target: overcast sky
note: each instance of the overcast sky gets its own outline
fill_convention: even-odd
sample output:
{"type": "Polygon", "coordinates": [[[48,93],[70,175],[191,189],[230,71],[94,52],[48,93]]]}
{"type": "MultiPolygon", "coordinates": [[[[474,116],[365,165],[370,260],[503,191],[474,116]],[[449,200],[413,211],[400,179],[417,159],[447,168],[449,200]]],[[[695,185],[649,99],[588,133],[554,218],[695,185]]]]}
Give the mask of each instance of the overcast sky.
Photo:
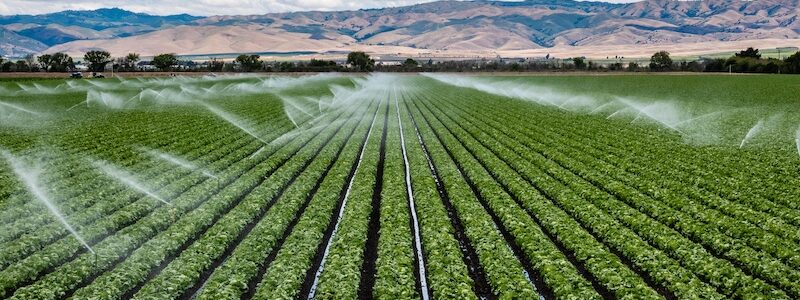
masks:
{"type": "MultiPolygon", "coordinates": [[[[202,16],[215,15],[224,15],[261,14],[275,12],[318,10],[349,10],[353,9],[400,6],[432,1],[430,0],[123,0],[0,0],[0,15],[27,14],[40,14],[68,10],[86,10],[116,7],[133,11],[159,15],[178,14],[185,13],[202,16]]],[[[636,2],[636,0],[608,0],[604,2],[622,3],[627,2],[636,2]]]]}

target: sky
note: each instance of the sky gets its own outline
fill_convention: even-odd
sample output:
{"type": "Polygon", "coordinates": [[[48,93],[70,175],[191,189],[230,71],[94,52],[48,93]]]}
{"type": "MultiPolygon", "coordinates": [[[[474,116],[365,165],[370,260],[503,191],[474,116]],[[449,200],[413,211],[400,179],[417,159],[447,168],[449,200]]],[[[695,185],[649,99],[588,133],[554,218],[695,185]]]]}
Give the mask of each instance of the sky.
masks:
{"type": "MultiPolygon", "coordinates": [[[[365,8],[392,7],[427,2],[432,0],[122,0],[0,0],[0,15],[29,14],[41,14],[69,10],[87,10],[116,7],[132,11],[158,15],[163,15],[187,13],[200,16],[219,15],[247,15],[294,11],[323,10],[349,10],[365,8]]],[[[636,2],[636,0],[606,0],[615,3],[636,2]]]]}

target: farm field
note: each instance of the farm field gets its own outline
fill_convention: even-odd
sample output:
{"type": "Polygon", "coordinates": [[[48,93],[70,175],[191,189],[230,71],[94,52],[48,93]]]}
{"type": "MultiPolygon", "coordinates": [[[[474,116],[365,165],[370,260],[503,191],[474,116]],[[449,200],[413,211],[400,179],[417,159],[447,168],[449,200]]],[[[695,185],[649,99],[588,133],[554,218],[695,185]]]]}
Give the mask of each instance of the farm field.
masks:
{"type": "Polygon", "coordinates": [[[104,79],[100,80],[0,79],[0,299],[568,299],[800,299],[800,83],[792,76],[469,76],[445,74],[347,76],[334,74],[289,77],[241,76],[104,79]]]}

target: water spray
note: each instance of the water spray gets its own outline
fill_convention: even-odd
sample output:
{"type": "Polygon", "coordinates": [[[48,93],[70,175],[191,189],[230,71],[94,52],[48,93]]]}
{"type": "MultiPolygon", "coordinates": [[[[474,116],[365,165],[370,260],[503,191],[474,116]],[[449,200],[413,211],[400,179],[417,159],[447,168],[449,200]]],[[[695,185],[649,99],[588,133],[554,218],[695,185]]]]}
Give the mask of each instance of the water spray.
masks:
{"type": "Polygon", "coordinates": [[[217,176],[205,170],[201,170],[198,166],[182,158],[166,153],[151,149],[140,149],[145,152],[146,152],[150,155],[163,161],[165,161],[181,167],[188,170],[193,171],[199,171],[205,176],[211,178],[218,179],[217,176]]]}
{"type": "Polygon", "coordinates": [[[101,170],[108,175],[130,187],[144,194],[165,204],[170,205],[171,204],[159,196],[152,192],[130,174],[125,171],[113,166],[108,163],[100,161],[93,161],[92,164],[96,167],[101,170]]]}
{"type": "Polygon", "coordinates": [[[24,108],[20,106],[4,102],[0,101],[0,106],[8,107],[13,109],[37,116],[41,114],[40,113],[24,108]]]}
{"type": "Polygon", "coordinates": [[[795,140],[797,148],[798,153],[800,156],[800,128],[798,128],[798,130],[796,132],[796,136],[795,140]]]}
{"type": "Polygon", "coordinates": [[[199,102],[211,112],[229,123],[233,125],[254,138],[259,141],[266,145],[268,143],[261,138],[255,134],[251,130],[244,126],[240,120],[235,116],[231,114],[209,104],[207,103],[199,102]]]}
{"type": "Polygon", "coordinates": [[[739,149],[743,148],[745,144],[755,136],[763,129],[765,122],[762,118],[751,128],[741,142],[739,149]]]}
{"type": "Polygon", "coordinates": [[[714,112],[695,117],[687,120],[682,121],[674,125],[677,127],[685,125],[690,124],[699,120],[713,117],[724,114],[723,113],[723,111],[716,111],[718,112],[714,112]]]}
{"type": "Polygon", "coordinates": [[[594,114],[601,111],[606,108],[616,103],[614,101],[610,101],[608,102],[603,104],[595,108],[591,111],[590,110],[589,114],[594,114]]]}
{"type": "Polygon", "coordinates": [[[6,150],[0,149],[0,153],[10,165],[17,176],[25,185],[28,191],[38,200],[45,205],[49,211],[62,225],[69,232],[91,253],[96,256],[96,253],[89,245],[69,223],[64,216],[53,202],[51,198],[43,187],[40,178],[42,171],[41,166],[35,165],[27,164],[6,150]]]}

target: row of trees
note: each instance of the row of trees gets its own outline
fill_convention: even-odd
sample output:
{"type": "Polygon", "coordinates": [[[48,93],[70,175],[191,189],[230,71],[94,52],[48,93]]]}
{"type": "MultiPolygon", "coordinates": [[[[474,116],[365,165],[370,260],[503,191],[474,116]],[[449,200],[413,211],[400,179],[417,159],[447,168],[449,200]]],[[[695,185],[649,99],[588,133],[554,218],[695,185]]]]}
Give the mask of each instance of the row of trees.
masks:
{"type": "Polygon", "coordinates": [[[726,72],[749,73],[781,73],[800,74],[800,51],[784,59],[768,58],[764,58],[758,49],[748,48],[727,59],[718,59],[710,60],[707,65],[705,71],[712,72],[726,72]]]}
{"type": "MultiPolygon", "coordinates": [[[[20,72],[64,72],[74,70],[76,64],[72,57],[62,52],[44,54],[39,56],[27,55],[21,60],[15,62],[9,61],[0,58],[0,70],[7,72],[13,71],[20,72]]],[[[105,51],[95,50],[86,53],[83,58],[86,63],[89,70],[93,72],[101,72],[105,70],[108,64],[113,62],[110,52],[105,51]]],[[[139,59],[139,54],[131,53],[125,57],[117,59],[114,67],[118,69],[122,68],[126,70],[134,70],[139,59]]]]}
{"type": "Polygon", "coordinates": [[[674,63],[669,57],[669,53],[664,51],[657,53],[651,57],[650,69],[654,71],[671,71],[675,70],[705,72],[724,72],[747,73],[777,73],[800,74],[800,51],[784,59],[772,58],[764,58],[759,50],[751,47],[741,51],[728,58],[706,59],[694,62],[688,62],[674,63]]]}
{"type": "MultiPolygon", "coordinates": [[[[264,62],[259,55],[239,55],[231,64],[218,59],[213,59],[199,64],[191,61],[181,61],[176,54],[158,54],[148,64],[161,71],[180,71],[190,69],[200,71],[257,72],[262,71],[285,72],[311,72],[344,71],[352,70],[368,72],[374,70],[375,61],[364,52],[354,52],[349,54],[347,63],[353,68],[346,68],[333,61],[318,60],[314,59],[308,62],[264,62]]],[[[16,62],[0,60],[0,70],[4,71],[29,72],[63,72],[74,70],[76,63],[68,54],[60,53],[46,54],[36,57],[30,55],[16,62]]],[[[139,71],[143,68],[137,65],[140,60],[140,54],[132,53],[114,60],[109,52],[100,50],[94,50],[86,53],[83,57],[89,71],[96,72],[101,72],[107,69],[109,64],[113,64],[112,69],[119,71],[139,71]]]]}
{"type": "Polygon", "coordinates": [[[52,54],[47,54],[39,56],[27,55],[22,59],[15,62],[11,61],[6,61],[0,56],[0,71],[7,72],[32,72],[43,71],[47,72],[51,71],[56,72],[64,72],[73,69],[75,65],[72,58],[63,53],[56,53],[52,54]]]}
{"type": "MultiPolygon", "coordinates": [[[[709,59],[675,62],[667,51],[660,51],[651,56],[649,63],[628,62],[624,64],[620,61],[602,64],[580,57],[564,60],[551,59],[508,61],[500,59],[496,60],[443,61],[434,63],[431,59],[422,64],[410,58],[399,64],[386,65],[378,64],[366,52],[353,52],[348,55],[345,66],[332,61],[312,59],[304,62],[264,62],[258,54],[241,54],[231,62],[215,59],[199,63],[191,61],[181,61],[176,54],[160,54],[144,64],[161,71],[243,72],[346,72],[350,71],[363,72],[379,71],[386,72],[473,72],[477,71],[512,72],[557,71],[627,71],[631,72],[648,71],[658,72],[671,71],[708,72],[800,73],[800,51],[783,60],[772,58],[763,58],[758,49],[748,48],[727,59],[709,59]]],[[[42,54],[37,57],[30,55],[16,62],[0,60],[0,71],[9,72],[63,72],[75,69],[75,63],[71,57],[64,53],[42,54]]],[[[108,51],[94,50],[86,53],[83,57],[83,61],[91,72],[103,72],[111,63],[113,69],[119,71],[141,71],[139,54],[133,53],[114,59],[108,51]]]]}
{"type": "MultiPolygon", "coordinates": [[[[577,57],[566,60],[547,59],[527,61],[479,60],[439,62],[435,64],[430,61],[419,68],[410,68],[410,70],[428,72],[473,72],[477,71],[500,72],[570,71],[594,71],[605,72],[614,71],[643,72],[647,71],[654,72],[680,71],[685,72],[726,72],[749,73],[775,73],[800,74],[800,51],[783,60],[774,58],[762,58],[761,54],[758,49],[748,48],[727,59],[705,59],[690,61],[674,61],[669,52],[665,51],[660,51],[652,55],[648,62],[639,62],[635,61],[624,63],[620,60],[615,62],[602,64],[587,59],[583,57],[577,57]]],[[[378,71],[408,71],[409,69],[402,66],[379,66],[378,71]]]]}
{"type": "MultiPolygon", "coordinates": [[[[192,61],[181,61],[176,54],[158,54],[147,64],[160,71],[182,71],[243,72],[315,72],[350,71],[369,72],[375,70],[375,62],[366,52],[353,52],[348,55],[347,62],[349,66],[341,66],[334,61],[319,60],[313,59],[307,62],[268,62],[261,60],[260,55],[240,55],[232,62],[225,62],[215,58],[202,63],[196,63],[192,61]]],[[[0,71],[9,72],[64,72],[74,70],[76,63],[68,54],[60,53],[44,54],[37,57],[30,55],[16,62],[0,60],[0,71]]],[[[141,71],[142,67],[137,64],[141,61],[140,54],[131,53],[123,57],[114,59],[109,52],[100,50],[86,52],[82,59],[90,72],[101,72],[107,69],[110,63],[115,71],[141,71]]]]}
{"type": "MultiPolygon", "coordinates": [[[[289,62],[266,62],[261,60],[259,55],[252,54],[252,55],[243,54],[238,56],[234,61],[234,65],[228,67],[244,72],[265,71],[298,72],[299,71],[315,71],[319,72],[342,71],[346,71],[351,70],[361,72],[372,72],[375,68],[375,61],[369,55],[364,52],[350,52],[347,58],[347,67],[340,66],[334,61],[330,61],[313,59],[308,62],[301,62],[297,63],[289,62]]],[[[215,65],[223,69],[219,71],[224,71],[225,65],[216,63],[215,65]]]]}

